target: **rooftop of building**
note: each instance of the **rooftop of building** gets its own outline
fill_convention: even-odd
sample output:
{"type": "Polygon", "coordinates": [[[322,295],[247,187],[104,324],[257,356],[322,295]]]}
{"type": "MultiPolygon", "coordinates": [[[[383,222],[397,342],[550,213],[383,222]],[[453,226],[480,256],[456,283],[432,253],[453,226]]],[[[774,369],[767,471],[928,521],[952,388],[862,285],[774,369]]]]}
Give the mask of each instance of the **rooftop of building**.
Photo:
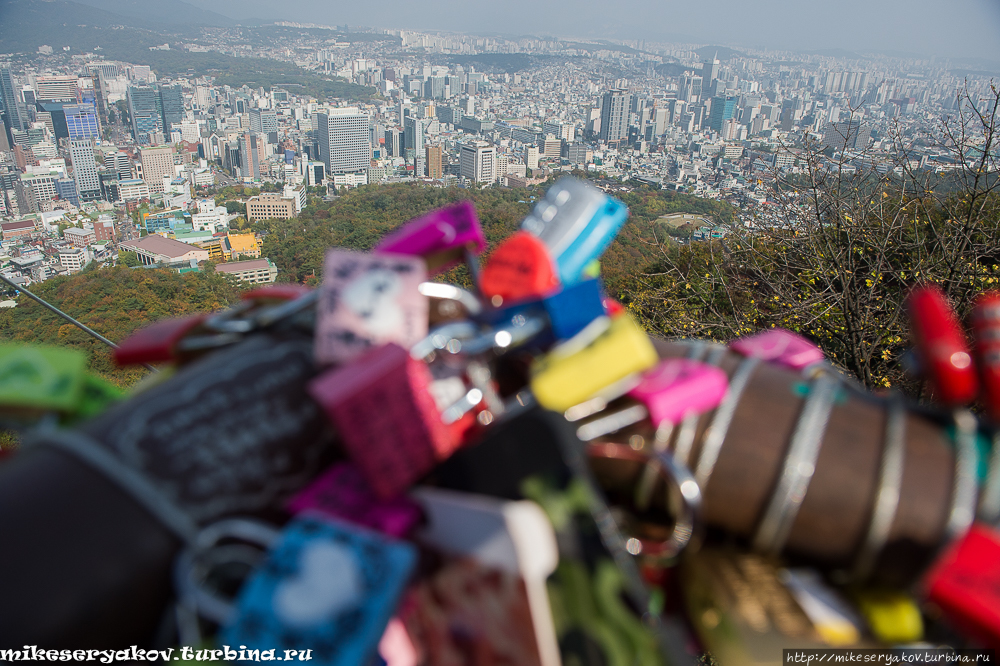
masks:
{"type": "Polygon", "coordinates": [[[169,257],[179,257],[193,250],[202,250],[200,248],[172,239],[157,235],[150,235],[134,241],[126,241],[120,244],[121,247],[129,250],[140,249],[146,252],[157,254],[169,257]]]}
{"type": "Polygon", "coordinates": [[[255,270],[268,270],[272,265],[269,259],[265,258],[224,263],[216,265],[216,272],[231,273],[255,270]]]}

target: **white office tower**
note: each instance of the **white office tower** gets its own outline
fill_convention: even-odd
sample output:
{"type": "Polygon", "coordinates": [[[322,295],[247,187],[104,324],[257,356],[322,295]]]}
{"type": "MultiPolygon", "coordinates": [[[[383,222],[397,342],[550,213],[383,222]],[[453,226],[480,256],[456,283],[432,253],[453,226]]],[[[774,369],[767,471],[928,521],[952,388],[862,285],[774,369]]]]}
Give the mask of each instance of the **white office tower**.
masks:
{"type": "Polygon", "coordinates": [[[93,139],[70,140],[70,155],[74,173],[74,179],[80,201],[93,201],[101,198],[101,191],[94,152],[93,139]]]}
{"type": "Polygon", "coordinates": [[[460,173],[464,177],[479,183],[493,184],[497,179],[496,168],[496,156],[495,147],[483,141],[475,141],[462,145],[460,155],[460,173]]]}
{"type": "Polygon", "coordinates": [[[372,152],[370,141],[370,118],[355,107],[348,107],[317,114],[318,125],[317,132],[320,159],[325,165],[328,174],[340,174],[367,171],[370,167],[372,152]]]}

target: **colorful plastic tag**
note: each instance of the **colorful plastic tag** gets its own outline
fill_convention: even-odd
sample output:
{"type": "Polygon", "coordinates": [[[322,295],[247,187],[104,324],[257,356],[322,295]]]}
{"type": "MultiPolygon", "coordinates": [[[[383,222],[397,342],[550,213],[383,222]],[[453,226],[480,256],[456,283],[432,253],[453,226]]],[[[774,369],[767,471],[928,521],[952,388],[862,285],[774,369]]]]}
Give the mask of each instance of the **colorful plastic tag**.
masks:
{"type": "Polygon", "coordinates": [[[556,263],[559,280],[565,285],[573,284],[584,277],[588,266],[601,255],[627,220],[628,210],[624,204],[582,180],[568,177],[558,180],[546,193],[545,198],[538,202],[532,212],[522,223],[522,229],[539,237],[549,249],[556,263]]]}
{"type": "Polygon", "coordinates": [[[919,607],[912,597],[902,592],[887,590],[866,590],[857,591],[853,596],[857,606],[866,621],[873,636],[882,643],[891,645],[921,642],[924,636],[923,620],[919,607]]]}
{"type": "Polygon", "coordinates": [[[978,392],[978,383],[967,343],[956,316],[943,292],[935,285],[924,285],[913,290],[907,298],[907,307],[911,322],[912,334],[923,370],[935,387],[937,400],[950,407],[964,405],[974,400],[978,392]]]}
{"type": "Polygon", "coordinates": [[[432,275],[441,272],[460,262],[466,249],[477,255],[485,251],[486,241],[471,201],[463,201],[451,206],[433,211],[404,225],[384,238],[375,246],[374,251],[419,256],[426,260],[428,270],[432,275]]]}
{"type": "Polygon", "coordinates": [[[970,317],[973,333],[976,364],[981,385],[983,405],[994,422],[1000,420],[1000,292],[987,292],[977,298],[970,317]]]}
{"type": "Polygon", "coordinates": [[[85,367],[87,362],[86,356],[80,352],[64,348],[35,345],[6,343],[0,345],[0,409],[26,409],[30,410],[71,412],[77,409],[80,403],[86,375],[85,367]]]}
{"type": "Polygon", "coordinates": [[[340,519],[373,529],[394,537],[405,538],[422,517],[419,506],[407,497],[401,496],[388,500],[379,500],[356,466],[349,463],[341,463],[333,466],[288,502],[288,509],[296,514],[308,511],[314,511],[335,519],[340,519]]]}
{"type": "Polygon", "coordinates": [[[658,356],[650,340],[629,315],[623,314],[608,321],[603,318],[594,321],[590,327],[606,325],[605,330],[581,347],[579,339],[590,337],[590,331],[585,330],[572,339],[555,348],[545,357],[536,362],[532,372],[531,389],[540,405],[548,409],[561,412],[591,397],[602,389],[632,374],[646,369],[657,363],[658,356]]]}
{"type": "Polygon", "coordinates": [[[332,249],[327,252],[317,314],[315,347],[316,359],[321,363],[341,363],[357,357],[372,348],[391,342],[408,347],[426,336],[428,328],[428,300],[419,291],[419,286],[427,277],[423,259],[399,254],[366,254],[340,249],[332,249]]]}
{"type": "Polygon", "coordinates": [[[547,334],[540,335],[537,343],[545,347],[559,340],[566,340],[576,335],[594,320],[605,314],[599,281],[595,279],[588,279],[566,288],[558,290],[544,298],[518,302],[506,306],[498,310],[488,311],[484,317],[488,323],[495,325],[511,321],[515,317],[542,316],[549,324],[547,334]]]}
{"type": "Polygon", "coordinates": [[[398,345],[390,343],[372,350],[349,364],[329,371],[309,383],[309,392],[322,407],[337,429],[345,448],[377,495],[383,499],[395,497],[452,452],[458,444],[444,422],[430,391],[432,376],[426,365],[413,359],[407,351],[398,345]]]}
{"type": "Polygon", "coordinates": [[[927,599],[940,608],[958,630],[986,646],[995,649],[1000,648],[1000,563],[1000,532],[982,524],[975,524],[966,535],[951,546],[931,568],[924,581],[927,599]]]}
{"type": "Polygon", "coordinates": [[[799,371],[824,360],[822,349],[803,337],[785,329],[771,329],[757,334],[733,340],[728,345],[732,350],[744,356],[778,364],[799,371]]]}
{"type": "Polygon", "coordinates": [[[248,650],[272,651],[281,659],[306,658],[306,650],[313,663],[340,666],[354,666],[370,662],[415,563],[416,553],[411,545],[342,523],[329,522],[312,517],[299,517],[288,526],[261,566],[244,585],[238,598],[236,620],[222,632],[222,643],[248,650]]]}
{"type": "Polygon", "coordinates": [[[543,242],[527,232],[517,232],[504,241],[493,253],[483,268],[480,280],[481,293],[496,306],[505,302],[544,297],[558,288],[560,284],[550,252],[543,242]]]}

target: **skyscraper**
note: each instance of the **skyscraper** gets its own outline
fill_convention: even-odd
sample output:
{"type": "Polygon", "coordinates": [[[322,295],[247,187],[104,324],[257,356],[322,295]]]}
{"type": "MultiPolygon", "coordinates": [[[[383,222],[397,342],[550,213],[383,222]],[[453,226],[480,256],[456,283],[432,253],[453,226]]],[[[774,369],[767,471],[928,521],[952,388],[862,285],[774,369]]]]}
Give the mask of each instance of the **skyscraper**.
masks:
{"type": "Polygon", "coordinates": [[[497,178],[495,171],[496,159],[495,147],[483,141],[475,141],[462,144],[460,154],[460,172],[462,176],[478,183],[493,184],[497,178]]]}
{"type": "Polygon", "coordinates": [[[241,175],[243,180],[253,180],[255,181],[260,179],[259,141],[258,134],[253,132],[245,132],[240,138],[240,160],[241,175]]]}
{"type": "Polygon", "coordinates": [[[702,74],[703,82],[707,85],[718,78],[720,69],[720,61],[718,61],[717,52],[711,61],[705,61],[703,65],[702,74]]]}
{"type": "Polygon", "coordinates": [[[731,96],[726,97],[718,96],[713,98],[708,122],[709,128],[718,132],[722,131],[724,121],[731,119],[735,116],[736,105],[739,97],[731,96]]]}
{"type": "Polygon", "coordinates": [[[172,129],[179,129],[180,122],[184,120],[184,109],[182,93],[180,85],[173,85],[169,86],[161,86],[159,89],[160,109],[162,114],[162,130],[168,138],[172,129]]]}
{"type": "Polygon", "coordinates": [[[63,107],[67,127],[69,139],[100,138],[100,127],[96,109],[92,104],[86,103],[81,104],[69,105],[63,107]]]}
{"type": "Polygon", "coordinates": [[[607,143],[618,143],[627,138],[629,114],[631,103],[631,95],[627,90],[617,89],[605,93],[602,99],[601,113],[600,140],[607,143]]]}
{"type": "Polygon", "coordinates": [[[130,86],[127,91],[127,102],[132,125],[133,137],[138,145],[146,145],[150,143],[150,134],[163,131],[162,119],[160,111],[161,102],[156,89],[150,86],[130,86]]]}
{"type": "Polygon", "coordinates": [[[355,107],[348,107],[317,114],[318,125],[317,130],[317,138],[319,146],[319,158],[326,166],[328,175],[366,171],[370,168],[372,151],[369,140],[370,122],[369,116],[361,112],[355,107]]]}
{"type": "Polygon", "coordinates": [[[405,155],[413,155],[412,159],[415,167],[414,176],[419,177],[424,176],[425,166],[424,133],[425,127],[424,120],[411,115],[405,118],[404,125],[404,137],[405,155]]]}
{"type": "Polygon", "coordinates": [[[163,175],[173,177],[174,173],[173,154],[173,148],[169,146],[140,149],[140,158],[143,179],[151,193],[164,192],[163,175]]]}
{"type": "MultiPolygon", "coordinates": [[[[11,73],[9,68],[0,68],[0,105],[2,105],[5,115],[5,120],[8,130],[25,130],[25,120],[21,110],[18,106],[17,99],[17,94],[11,73]]],[[[13,145],[12,137],[8,134],[8,138],[13,145]]]]}
{"type": "Polygon", "coordinates": [[[430,178],[435,179],[439,179],[443,177],[443,170],[442,149],[442,145],[428,145],[426,148],[426,165],[427,171],[426,175],[430,178]]]}
{"type": "Polygon", "coordinates": [[[94,147],[92,139],[91,138],[70,140],[70,155],[73,168],[73,176],[80,201],[85,202],[101,199],[101,189],[94,152],[94,147]]]}

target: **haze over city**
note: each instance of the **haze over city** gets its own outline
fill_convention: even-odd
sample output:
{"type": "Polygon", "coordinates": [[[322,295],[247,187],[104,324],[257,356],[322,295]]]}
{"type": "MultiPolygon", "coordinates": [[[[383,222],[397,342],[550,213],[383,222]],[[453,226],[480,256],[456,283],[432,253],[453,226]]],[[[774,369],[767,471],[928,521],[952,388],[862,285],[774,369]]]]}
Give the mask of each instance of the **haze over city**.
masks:
{"type": "Polygon", "coordinates": [[[385,0],[375,3],[333,2],[326,0],[298,0],[276,3],[265,0],[190,0],[191,4],[233,17],[335,24],[348,24],[400,29],[457,31],[490,34],[551,36],[573,38],[703,42],[768,49],[818,50],[836,49],[979,58],[1000,61],[1000,3],[993,0],[846,0],[834,3],[804,2],[797,0],[715,0],[709,3],[684,0],[620,0],[611,4],[602,0],[512,0],[504,3],[454,0],[433,0],[418,3],[405,0],[385,0]]]}

